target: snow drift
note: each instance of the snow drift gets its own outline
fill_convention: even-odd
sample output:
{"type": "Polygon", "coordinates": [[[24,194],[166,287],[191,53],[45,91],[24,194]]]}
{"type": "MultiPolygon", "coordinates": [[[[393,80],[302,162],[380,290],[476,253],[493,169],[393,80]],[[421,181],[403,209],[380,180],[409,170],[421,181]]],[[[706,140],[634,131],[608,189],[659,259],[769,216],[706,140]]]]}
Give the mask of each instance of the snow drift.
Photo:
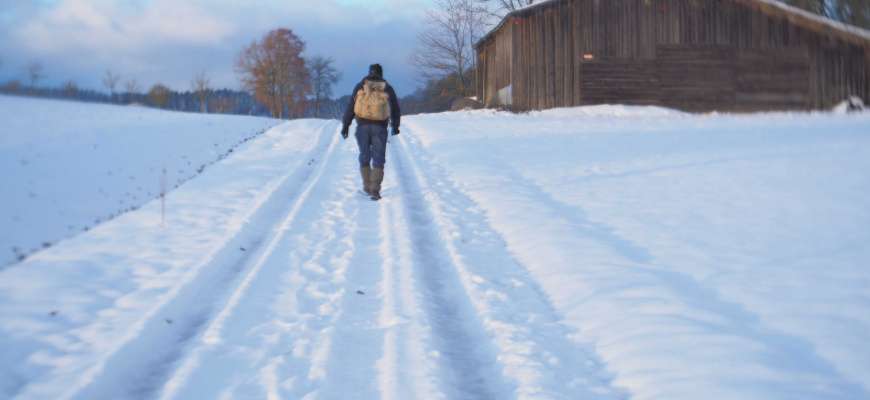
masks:
{"type": "MultiPolygon", "coordinates": [[[[517,115],[483,110],[403,118],[402,134],[391,138],[382,200],[374,203],[360,193],[355,142],[341,140],[338,121],[303,120],[285,123],[248,142],[166,196],[167,226],[161,224],[162,204],[154,200],[0,271],[0,398],[122,398],[611,399],[864,399],[870,397],[870,295],[870,229],[870,117],[863,115],[784,113],[749,115],[693,115],[652,107],[598,106],[517,115]]],[[[4,148],[27,142],[25,157],[3,157],[4,168],[16,168],[16,186],[38,181],[45,190],[57,190],[64,179],[59,169],[30,170],[17,164],[55,147],[56,158],[104,172],[132,169],[125,162],[84,152],[95,145],[126,149],[128,140],[138,143],[125,159],[151,173],[135,154],[162,154],[166,149],[136,138],[159,131],[195,131],[170,159],[206,161],[227,151],[202,150],[239,141],[274,121],[236,117],[220,121],[141,109],[135,127],[110,135],[65,134],[66,146],[52,147],[51,133],[60,122],[32,117],[38,104],[31,100],[0,98],[19,117],[16,130],[4,130],[4,148]],[[42,132],[42,140],[28,141],[28,132],[42,132]]],[[[76,105],[81,132],[97,131],[127,110],[121,107],[76,105]]],[[[20,215],[52,214],[76,205],[77,197],[57,197],[20,215]]],[[[82,183],[118,195],[103,177],[82,183]]],[[[17,205],[24,193],[5,190],[1,201],[17,205]]],[[[4,238],[15,237],[24,221],[2,227],[4,238]]],[[[115,202],[103,202],[101,212],[115,213],[115,202]]],[[[54,233],[35,229],[38,241],[54,233]]]]}

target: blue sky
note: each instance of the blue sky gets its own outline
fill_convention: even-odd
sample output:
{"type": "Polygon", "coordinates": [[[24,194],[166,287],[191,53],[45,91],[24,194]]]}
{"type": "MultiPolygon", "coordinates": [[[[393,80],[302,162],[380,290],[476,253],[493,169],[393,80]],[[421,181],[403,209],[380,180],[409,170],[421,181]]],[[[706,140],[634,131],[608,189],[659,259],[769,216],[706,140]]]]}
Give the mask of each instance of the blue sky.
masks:
{"type": "Polygon", "coordinates": [[[416,43],[416,32],[433,0],[76,0],[1,0],[0,8],[0,84],[10,79],[25,79],[25,65],[37,61],[44,65],[46,77],[39,86],[58,85],[72,79],[79,87],[108,91],[101,83],[107,69],[121,76],[121,84],[135,78],[143,88],[160,82],[180,91],[189,90],[191,79],[204,70],[217,88],[239,88],[233,68],[235,56],[241,48],[270,30],[281,27],[291,29],[307,43],[306,56],[320,55],[333,58],[344,76],[335,89],[335,96],[349,94],[353,84],[366,74],[369,63],[379,62],[383,65],[385,77],[402,97],[414,90],[415,80],[407,59],[416,43]]]}

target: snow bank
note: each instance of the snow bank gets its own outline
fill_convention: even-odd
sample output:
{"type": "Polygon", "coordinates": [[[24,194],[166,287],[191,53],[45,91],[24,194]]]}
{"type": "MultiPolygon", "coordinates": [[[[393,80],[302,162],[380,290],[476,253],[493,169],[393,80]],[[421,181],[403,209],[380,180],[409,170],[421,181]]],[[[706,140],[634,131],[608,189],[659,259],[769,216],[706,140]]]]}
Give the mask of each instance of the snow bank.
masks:
{"type": "Polygon", "coordinates": [[[120,203],[144,206],[78,234],[0,272],[0,398],[315,398],[718,399],[870,399],[870,229],[870,116],[792,113],[745,115],[694,115],[656,107],[604,106],[552,110],[518,115],[485,110],[404,117],[402,135],[391,137],[382,201],[372,202],[360,195],[355,143],[341,140],[337,121],[294,121],[274,128],[225,157],[232,147],[277,121],[237,117],[203,116],[125,107],[76,104],[0,97],[2,185],[0,238],[12,244],[19,237],[40,240],[58,232],[54,224],[14,222],[14,216],[87,225],[94,216],[117,214],[120,203]],[[213,160],[221,161],[166,197],[167,223],[163,228],[160,201],[152,201],[165,161],[171,188],[213,160]]]}
{"type": "Polygon", "coordinates": [[[428,115],[404,119],[419,155],[445,171],[455,187],[479,205],[514,255],[540,283],[568,324],[576,329],[575,340],[592,344],[616,378],[613,384],[630,389],[633,399],[857,399],[870,397],[870,298],[865,288],[870,287],[870,157],[870,116],[825,114],[693,115],[649,107],[599,106],[516,115],[482,111],[428,115]]]}
{"type": "Polygon", "coordinates": [[[235,154],[210,168],[166,197],[166,222],[163,226],[161,201],[151,201],[134,212],[127,213],[0,271],[0,372],[0,398],[43,399],[87,398],[95,399],[152,397],[148,393],[173,369],[172,362],[182,351],[184,344],[209,317],[209,312],[217,312],[230,301],[227,286],[234,281],[241,265],[255,255],[254,247],[274,230],[246,230],[242,227],[271,226],[287,206],[286,200],[310,172],[310,152],[325,142],[326,135],[311,135],[326,124],[321,120],[274,128],[235,154]]]}
{"type": "Polygon", "coordinates": [[[170,191],[195,176],[209,165],[229,155],[236,146],[260,134],[281,121],[250,117],[180,113],[133,106],[116,106],[3,96],[0,101],[0,187],[3,191],[0,202],[0,268],[66,238],[71,237],[159,197],[165,168],[166,191],[170,191]]]}

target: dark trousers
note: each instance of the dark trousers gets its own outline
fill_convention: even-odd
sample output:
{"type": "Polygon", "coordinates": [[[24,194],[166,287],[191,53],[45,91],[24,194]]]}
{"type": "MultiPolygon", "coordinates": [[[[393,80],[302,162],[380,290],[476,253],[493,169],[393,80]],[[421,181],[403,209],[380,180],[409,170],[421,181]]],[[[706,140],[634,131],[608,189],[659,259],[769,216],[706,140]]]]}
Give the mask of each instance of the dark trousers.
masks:
{"type": "Polygon", "coordinates": [[[385,156],[388,133],[386,127],[378,124],[366,124],[357,126],[355,133],[360,152],[359,161],[361,166],[372,165],[378,167],[383,167],[385,163],[385,156]]]}

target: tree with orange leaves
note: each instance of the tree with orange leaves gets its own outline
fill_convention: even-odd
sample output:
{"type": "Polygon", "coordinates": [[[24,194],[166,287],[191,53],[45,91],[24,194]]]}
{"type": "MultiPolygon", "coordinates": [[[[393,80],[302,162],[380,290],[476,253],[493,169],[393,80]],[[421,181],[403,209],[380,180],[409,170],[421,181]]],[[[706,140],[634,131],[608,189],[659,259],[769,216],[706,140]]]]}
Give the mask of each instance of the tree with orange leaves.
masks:
{"type": "Polygon", "coordinates": [[[254,41],[242,49],[237,56],[235,70],[240,76],[240,80],[244,89],[251,92],[258,101],[269,107],[272,118],[284,119],[286,109],[288,119],[294,114],[301,115],[307,105],[307,97],[311,92],[310,74],[306,66],[305,60],[301,55],[305,48],[305,43],[289,29],[280,28],[266,33],[260,41],[254,41]]]}

